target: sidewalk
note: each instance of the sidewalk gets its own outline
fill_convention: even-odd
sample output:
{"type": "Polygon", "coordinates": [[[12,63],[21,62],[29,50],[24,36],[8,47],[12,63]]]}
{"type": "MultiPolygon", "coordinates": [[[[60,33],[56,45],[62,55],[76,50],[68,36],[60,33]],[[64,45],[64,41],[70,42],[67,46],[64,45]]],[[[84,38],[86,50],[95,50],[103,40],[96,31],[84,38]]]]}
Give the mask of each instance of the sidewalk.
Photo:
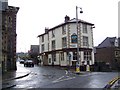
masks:
{"type": "Polygon", "coordinates": [[[15,86],[13,83],[9,83],[9,81],[16,79],[22,78],[29,75],[30,73],[30,71],[24,72],[25,71],[20,72],[22,71],[18,72],[20,71],[12,71],[8,72],[2,75],[2,80],[0,80],[0,82],[2,85],[2,89],[5,89],[15,86]]]}

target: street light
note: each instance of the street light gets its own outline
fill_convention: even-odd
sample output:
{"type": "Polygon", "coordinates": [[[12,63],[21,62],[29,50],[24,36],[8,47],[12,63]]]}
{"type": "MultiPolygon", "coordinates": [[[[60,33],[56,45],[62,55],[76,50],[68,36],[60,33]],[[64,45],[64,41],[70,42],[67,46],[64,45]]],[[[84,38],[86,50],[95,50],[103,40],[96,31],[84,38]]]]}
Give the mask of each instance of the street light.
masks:
{"type": "Polygon", "coordinates": [[[77,35],[77,58],[76,69],[76,73],[79,73],[80,71],[80,67],[79,54],[79,32],[80,34],[78,27],[78,8],[80,9],[80,13],[84,13],[83,12],[81,7],[78,7],[76,5],[76,23],[77,35]]]}

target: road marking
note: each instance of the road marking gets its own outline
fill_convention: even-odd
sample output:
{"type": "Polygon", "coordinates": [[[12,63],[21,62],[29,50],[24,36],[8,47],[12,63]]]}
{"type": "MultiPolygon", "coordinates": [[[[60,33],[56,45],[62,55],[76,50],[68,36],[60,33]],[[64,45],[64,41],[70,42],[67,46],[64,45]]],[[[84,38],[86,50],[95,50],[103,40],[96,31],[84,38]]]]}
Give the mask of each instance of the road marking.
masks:
{"type": "Polygon", "coordinates": [[[53,81],[53,83],[55,83],[65,81],[70,80],[75,78],[77,77],[69,77],[64,79],[58,80],[53,81]]]}
{"type": "MultiPolygon", "coordinates": [[[[65,77],[63,76],[59,78],[55,80],[55,81],[59,81],[61,79],[65,77]]],[[[54,81],[53,81],[53,82],[54,82],[54,81]]]]}
{"type": "Polygon", "coordinates": [[[65,70],[67,76],[68,73],[68,72],[69,71],[65,70]]]}

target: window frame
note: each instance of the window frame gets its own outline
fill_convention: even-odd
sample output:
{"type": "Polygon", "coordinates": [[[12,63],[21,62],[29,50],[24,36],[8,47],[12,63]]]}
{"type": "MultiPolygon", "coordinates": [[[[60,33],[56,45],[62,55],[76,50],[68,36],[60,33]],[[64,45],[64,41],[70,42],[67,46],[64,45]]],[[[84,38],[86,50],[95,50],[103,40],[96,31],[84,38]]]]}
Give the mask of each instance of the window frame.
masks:
{"type": "Polygon", "coordinates": [[[83,26],[83,33],[88,33],[87,26],[88,25],[84,23],[82,24],[83,26]]]}
{"type": "Polygon", "coordinates": [[[89,40],[87,36],[83,36],[83,46],[88,46],[89,44],[89,40]]]}
{"type": "Polygon", "coordinates": [[[62,33],[63,35],[66,34],[66,26],[64,26],[66,25],[62,26],[62,33]]]}
{"type": "Polygon", "coordinates": [[[52,44],[51,47],[52,45],[52,50],[55,50],[56,46],[56,44],[55,40],[52,40],[52,44]]]}
{"type": "Polygon", "coordinates": [[[66,48],[67,46],[67,37],[63,37],[62,40],[62,48],[66,48]]]}

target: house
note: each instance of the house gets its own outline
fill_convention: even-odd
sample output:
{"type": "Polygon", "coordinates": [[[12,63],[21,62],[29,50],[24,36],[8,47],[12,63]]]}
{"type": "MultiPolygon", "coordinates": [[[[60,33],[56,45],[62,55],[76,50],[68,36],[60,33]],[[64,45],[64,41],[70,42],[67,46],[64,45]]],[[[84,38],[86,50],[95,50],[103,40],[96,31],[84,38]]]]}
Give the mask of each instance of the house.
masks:
{"type": "Polygon", "coordinates": [[[118,48],[118,38],[114,37],[107,37],[104,41],[103,39],[103,43],[102,41],[96,48],[95,59],[96,62],[100,64],[100,63],[104,63],[104,65],[110,65],[108,66],[112,69],[117,69],[118,67],[118,65],[120,62],[119,58],[120,60],[120,48],[118,48]]]}
{"type": "Polygon", "coordinates": [[[1,10],[0,16],[1,14],[0,18],[2,19],[0,19],[2,24],[0,28],[0,66],[2,67],[2,71],[3,73],[7,71],[14,70],[16,70],[17,69],[16,64],[16,40],[17,36],[16,31],[16,21],[17,13],[19,9],[19,7],[8,6],[8,2],[5,0],[6,1],[2,0],[4,1],[0,1],[0,5],[3,7],[0,7],[0,12],[1,10]]]}
{"type": "Polygon", "coordinates": [[[44,65],[52,65],[52,64],[60,66],[76,66],[77,58],[77,49],[78,49],[79,59],[80,65],[85,65],[89,64],[90,65],[94,64],[94,60],[93,45],[93,28],[94,24],[79,19],[78,22],[78,30],[76,27],[76,18],[70,19],[70,17],[66,15],[65,18],[64,22],[54,27],[49,29],[50,28],[45,28],[45,33],[42,34],[38,36],[39,38],[39,55],[41,59],[42,60],[44,65]],[[77,38],[78,36],[78,40],[77,38]],[[78,48],[77,47],[78,45],[78,48]]]}

